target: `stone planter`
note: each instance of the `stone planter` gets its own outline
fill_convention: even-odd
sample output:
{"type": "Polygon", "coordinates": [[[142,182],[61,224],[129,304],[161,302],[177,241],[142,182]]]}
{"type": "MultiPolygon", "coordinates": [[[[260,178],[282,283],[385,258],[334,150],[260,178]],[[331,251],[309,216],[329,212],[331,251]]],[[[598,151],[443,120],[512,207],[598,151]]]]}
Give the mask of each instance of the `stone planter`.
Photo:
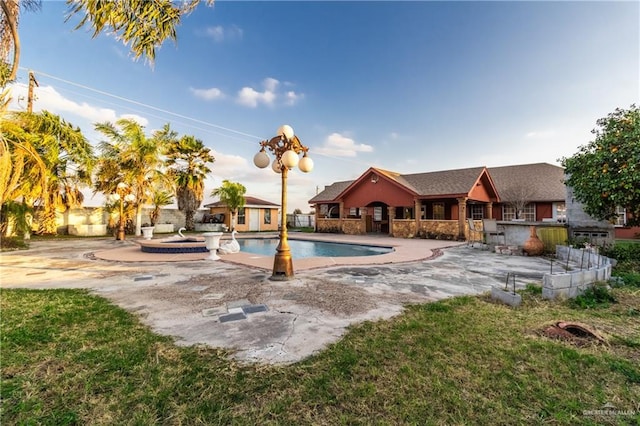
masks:
{"type": "Polygon", "coordinates": [[[217,251],[219,247],[220,238],[222,237],[223,233],[221,232],[204,232],[203,235],[205,239],[206,247],[210,252],[208,259],[213,260],[217,260],[221,258],[217,255],[217,251]]]}
{"type": "Polygon", "coordinates": [[[164,223],[162,224],[155,224],[154,227],[154,231],[156,234],[161,233],[174,233],[174,224],[170,223],[164,223]]]}
{"type": "Polygon", "coordinates": [[[142,230],[143,237],[145,240],[149,240],[152,239],[153,235],[154,227],[152,226],[148,227],[141,227],[141,232],[142,230]]]}

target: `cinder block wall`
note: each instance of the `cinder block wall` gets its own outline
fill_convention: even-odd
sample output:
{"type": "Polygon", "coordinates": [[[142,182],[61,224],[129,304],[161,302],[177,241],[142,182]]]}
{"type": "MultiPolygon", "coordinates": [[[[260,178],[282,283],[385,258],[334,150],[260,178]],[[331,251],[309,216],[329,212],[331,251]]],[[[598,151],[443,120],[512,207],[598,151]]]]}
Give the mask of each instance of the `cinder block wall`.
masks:
{"type": "Polygon", "coordinates": [[[543,276],[543,280],[542,297],[548,299],[554,299],[559,297],[566,298],[574,298],[581,294],[596,282],[601,281],[608,281],[611,277],[611,272],[612,264],[610,259],[597,253],[596,249],[580,249],[557,245],[556,248],[556,256],[560,263],[568,261],[574,270],[554,274],[548,273],[543,276]]]}

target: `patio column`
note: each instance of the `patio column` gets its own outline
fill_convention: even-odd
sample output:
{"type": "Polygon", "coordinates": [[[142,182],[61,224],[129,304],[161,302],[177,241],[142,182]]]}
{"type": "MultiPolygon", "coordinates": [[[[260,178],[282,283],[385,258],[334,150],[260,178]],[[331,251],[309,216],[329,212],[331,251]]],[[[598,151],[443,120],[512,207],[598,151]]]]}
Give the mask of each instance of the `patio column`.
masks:
{"type": "Polygon", "coordinates": [[[360,207],[360,215],[362,234],[366,234],[367,232],[367,208],[366,206],[364,207],[360,207]]]}
{"type": "Polygon", "coordinates": [[[395,207],[391,206],[387,206],[388,212],[388,224],[389,228],[388,235],[393,236],[393,222],[395,218],[395,207]]]}
{"type": "Polygon", "coordinates": [[[493,218],[493,203],[491,202],[490,201],[487,205],[487,215],[489,219],[493,218]]]}
{"type": "Polygon", "coordinates": [[[414,210],[415,230],[415,234],[417,235],[420,229],[421,208],[421,202],[419,199],[415,199],[414,202],[414,210]]]}
{"type": "Polygon", "coordinates": [[[467,197],[458,198],[458,237],[461,241],[466,239],[465,230],[465,225],[467,214],[467,197]]]}

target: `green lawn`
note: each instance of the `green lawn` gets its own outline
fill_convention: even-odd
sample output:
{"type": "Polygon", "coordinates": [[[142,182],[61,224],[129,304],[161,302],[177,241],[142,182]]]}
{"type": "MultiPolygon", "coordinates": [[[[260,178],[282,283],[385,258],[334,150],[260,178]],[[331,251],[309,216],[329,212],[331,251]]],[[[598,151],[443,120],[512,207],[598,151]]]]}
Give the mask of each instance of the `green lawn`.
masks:
{"type": "Polygon", "coordinates": [[[523,306],[515,309],[489,302],[486,296],[453,298],[442,302],[408,307],[407,312],[393,319],[354,326],[343,339],[319,355],[291,366],[243,365],[233,361],[224,351],[200,347],[176,347],[170,338],[155,335],[134,316],[102,299],[79,290],[1,290],[1,424],[296,424],[604,424],[634,424],[640,421],[640,288],[624,287],[612,290],[618,302],[595,309],[579,309],[568,303],[542,301],[534,292],[525,292],[523,306]],[[607,345],[582,344],[549,339],[538,334],[544,327],[558,320],[580,321],[595,327],[607,337],[607,345]],[[595,414],[608,402],[619,414],[595,414]]]}

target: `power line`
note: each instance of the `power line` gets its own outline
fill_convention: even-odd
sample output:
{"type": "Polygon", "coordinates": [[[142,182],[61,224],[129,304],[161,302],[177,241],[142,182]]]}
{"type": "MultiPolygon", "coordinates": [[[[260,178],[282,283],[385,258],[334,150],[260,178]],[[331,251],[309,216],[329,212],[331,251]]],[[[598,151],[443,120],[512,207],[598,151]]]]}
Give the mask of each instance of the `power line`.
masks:
{"type": "MultiPolygon", "coordinates": [[[[261,140],[265,138],[218,125],[176,113],[147,104],[110,93],[64,79],[39,71],[33,71],[40,75],[74,86],[123,101],[154,110],[159,112],[195,122],[223,130],[244,136],[255,138],[261,140]]],[[[30,71],[22,67],[19,68],[23,70],[30,71]]]]}
{"type": "MultiPolygon", "coordinates": [[[[258,136],[201,120],[170,111],[114,94],[97,89],[78,83],[73,82],[44,72],[31,70],[23,67],[19,67],[20,70],[38,73],[40,75],[86,90],[136,105],[176,117],[194,122],[239,135],[263,141],[263,137],[258,136]]],[[[348,158],[318,152],[314,154],[336,160],[350,163],[361,166],[368,166],[369,164],[364,162],[348,158]]],[[[198,128],[199,130],[208,131],[218,135],[232,138],[243,142],[254,143],[232,136],[208,130],[198,128]]],[[[165,119],[146,112],[139,111],[129,107],[122,107],[135,111],[157,118],[165,119]]],[[[79,95],[98,100],[87,95],[76,93],[79,95]]],[[[119,105],[101,100],[112,105],[119,105]]],[[[74,92],[67,89],[68,92],[75,93],[74,92]]]]}

